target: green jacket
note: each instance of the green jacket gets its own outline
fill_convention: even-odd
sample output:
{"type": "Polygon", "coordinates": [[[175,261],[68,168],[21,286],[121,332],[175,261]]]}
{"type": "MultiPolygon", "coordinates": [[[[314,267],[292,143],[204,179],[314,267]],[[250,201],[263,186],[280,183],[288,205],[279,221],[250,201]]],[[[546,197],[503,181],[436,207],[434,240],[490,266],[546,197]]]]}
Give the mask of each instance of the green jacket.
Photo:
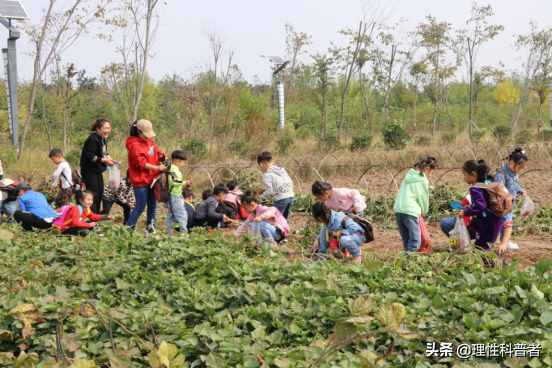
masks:
{"type": "Polygon", "coordinates": [[[399,192],[395,199],[394,212],[409,215],[416,217],[427,214],[429,207],[429,182],[425,175],[414,169],[410,169],[401,184],[399,192]]]}
{"type": "Polygon", "coordinates": [[[171,165],[169,169],[169,176],[168,180],[169,186],[169,191],[171,196],[182,196],[182,193],[185,182],[184,183],[183,175],[179,168],[175,165],[171,165]]]}

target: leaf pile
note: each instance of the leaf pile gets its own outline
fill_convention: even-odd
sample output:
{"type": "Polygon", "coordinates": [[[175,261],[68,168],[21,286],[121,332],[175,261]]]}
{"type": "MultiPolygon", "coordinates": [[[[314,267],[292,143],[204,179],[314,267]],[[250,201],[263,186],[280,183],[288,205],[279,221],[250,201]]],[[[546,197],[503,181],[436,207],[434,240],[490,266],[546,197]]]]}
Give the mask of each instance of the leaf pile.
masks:
{"type": "MultiPolygon", "coordinates": [[[[83,239],[72,239],[43,235],[18,235],[16,240],[0,240],[0,289],[8,291],[0,294],[0,366],[39,367],[270,367],[446,367],[460,363],[454,358],[425,358],[427,341],[462,343],[538,343],[542,345],[541,357],[519,363],[533,367],[552,366],[552,265],[543,262],[521,273],[514,267],[486,270],[476,255],[435,254],[431,256],[401,256],[385,263],[369,256],[361,267],[330,261],[292,261],[270,250],[258,250],[248,241],[238,241],[218,233],[194,233],[188,238],[170,240],[162,237],[146,238],[115,228],[83,239]]],[[[482,362],[488,367],[499,367],[500,358],[463,363],[473,367],[482,362]]]]}

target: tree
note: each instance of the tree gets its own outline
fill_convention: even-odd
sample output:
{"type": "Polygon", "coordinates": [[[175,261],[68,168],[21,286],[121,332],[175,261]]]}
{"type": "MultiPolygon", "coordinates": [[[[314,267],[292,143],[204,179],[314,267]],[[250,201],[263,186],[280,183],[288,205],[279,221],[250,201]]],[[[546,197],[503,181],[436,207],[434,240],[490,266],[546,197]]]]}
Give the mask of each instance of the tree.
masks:
{"type": "Polygon", "coordinates": [[[285,25],[286,39],[286,50],[290,63],[289,72],[291,85],[297,73],[300,62],[300,57],[306,53],[306,48],[311,44],[312,40],[311,36],[306,33],[296,31],[292,25],[289,23],[285,25]]]}
{"type": "Polygon", "coordinates": [[[58,0],[48,0],[48,5],[39,24],[29,25],[25,30],[34,47],[32,53],[34,59],[33,68],[33,73],[23,129],[20,138],[20,149],[17,155],[18,160],[25,148],[26,138],[32,125],[33,115],[37,95],[47,71],[56,56],[59,56],[77,41],[80,36],[84,33],[91,23],[104,17],[109,0],[73,0],[67,5],[60,9],[56,7],[58,0]]]}
{"type": "Polygon", "coordinates": [[[456,51],[459,58],[463,60],[466,65],[469,87],[468,102],[469,100],[468,127],[469,133],[471,137],[473,129],[476,125],[474,119],[474,76],[476,72],[477,62],[477,57],[480,49],[483,44],[494,39],[505,28],[501,25],[489,24],[489,18],[494,15],[494,11],[491,5],[483,6],[479,6],[475,1],[472,5],[470,18],[466,22],[466,28],[457,31],[456,46],[456,51]]]}
{"type": "Polygon", "coordinates": [[[417,28],[417,34],[419,45],[426,51],[423,60],[419,61],[427,65],[426,69],[429,77],[429,83],[425,88],[431,100],[433,108],[432,129],[432,134],[435,134],[438,128],[438,119],[442,109],[447,100],[447,80],[453,76],[456,70],[456,66],[448,63],[447,52],[450,46],[451,36],[451,24],[447,22],[439,22],[434,16],[426,16],[426,23],[421,23],[417,28]]]}
{"type": "Polygon", "coordinates": [[[329,87],[331,84],[331,74],[333,59],[327,55],[316,54],[312,56],[314,63],[315,74],[317,79],[317,90],[320,98],[317,100],[320,111],[321,120],[320,123],[320,137],[323,141],[327,136],[327,96],[329,87]]]}

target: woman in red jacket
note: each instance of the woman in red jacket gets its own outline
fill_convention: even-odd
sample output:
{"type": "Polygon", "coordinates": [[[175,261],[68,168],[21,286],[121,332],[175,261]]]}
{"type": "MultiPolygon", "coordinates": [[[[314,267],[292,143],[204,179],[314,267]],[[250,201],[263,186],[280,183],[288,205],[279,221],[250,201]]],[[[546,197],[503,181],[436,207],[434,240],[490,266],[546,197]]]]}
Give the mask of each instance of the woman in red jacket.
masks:
{"type": "Polygon", "coordinates": [[[128,227],[134,229],[147,204],[147,231],[152,234],[155,230],[156,200],[152,186],[152,184],[159,173],[166,170],[165,166],[160,163],[164,161],[164,154],[160,152],[158,147],[153,140],[155,136],[151,122],[147,120],[141,119],[134,123],[131,129],[131,136],[126,139],[126,146],[128,153],[128,177],[134,189],[136,204],[128,220],[128,227]]]}

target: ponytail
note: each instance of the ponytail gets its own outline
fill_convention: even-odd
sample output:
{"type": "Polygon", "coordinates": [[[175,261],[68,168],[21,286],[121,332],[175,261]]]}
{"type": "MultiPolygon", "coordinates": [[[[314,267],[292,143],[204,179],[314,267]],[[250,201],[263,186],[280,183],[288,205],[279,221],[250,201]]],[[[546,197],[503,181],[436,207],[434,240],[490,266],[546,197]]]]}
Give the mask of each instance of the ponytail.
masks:
{"type": "Polygon", "coordinates": [[[521,147],[517,147],[512,153],[511,152],[507,158],[506,156],[506,160],[514,162],[515,164],[519,164],[523,162],[527,162],[529,160],[525,150],[521,147]]]}
{"type": "Polygon", "coordinates": [[[477,177],[477,182],[482,183],[490,179],[493,179],[489,176],[490,168],[484,160],[469,160],[464,163],[463,167],[463,171],[469,174],[473,175],[477,177]]]}

